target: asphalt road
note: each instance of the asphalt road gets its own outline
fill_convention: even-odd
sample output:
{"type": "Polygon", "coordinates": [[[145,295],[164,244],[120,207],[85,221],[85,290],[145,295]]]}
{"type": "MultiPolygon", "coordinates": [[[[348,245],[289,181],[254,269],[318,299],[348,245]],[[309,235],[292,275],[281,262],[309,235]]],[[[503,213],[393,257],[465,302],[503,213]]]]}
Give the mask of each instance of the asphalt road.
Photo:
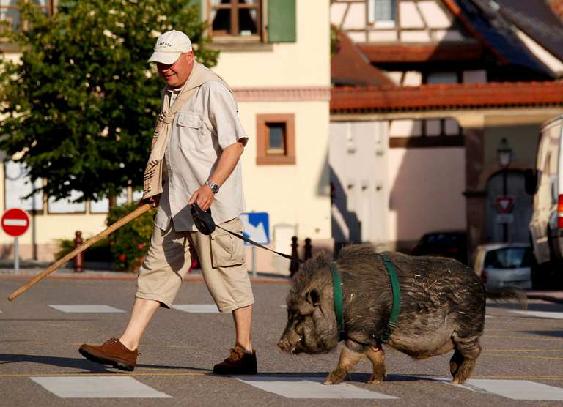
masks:
{"type": "MultiPolygon", "coordinates": [[[[78,354],[77,349],[83,342],[100,343],[112,336],[118,336],[126,324],[135,289],[135,281],[79,280],[45,280],[11,304],[5,299],[8,295],[26,280],[0,277],[0,406],[109,406],[117,403],[124,406],[268,406],[272,405],[311,406],[452,406],[563,405],[563,318],[563,305],[535,300],[530,303],[530,313],[519,313],[517,304],[489,303],[486,330],[482,342],[484,348],[469,386],[457,386],[449,383],[448,355],[417,361],[389,348],[386,354],[387,380],[378,386],[363,383],[369,378],[370,364],[362,361],[345,386],[324,386],[319,384],[337,362],[338,353],[293,356],[282,353],[275,345],[285,325],[286,312],[283,307],[289,286],[282,280],[255,280],[254,344],[258,354],[259,376],[246,378],[218,377],[209,373],[213,365],[225,358],[234,341],[232,319],[229,315],[188,313],[180,310],[162,310],[158,312],[143,341],[138,367],[131,373],[118,371],[89,362],[78,354]],[[66,313],[69,309],[52,305],[103,305],[102,311],[122,310],[117,313],[86,312],[66,313]]],[[[213,304],[204,284],[198,280],[185,283],[175,304],[213,304]]],[[[93,311],[86,309],[74,308],[75,311],[93,311]]]]}

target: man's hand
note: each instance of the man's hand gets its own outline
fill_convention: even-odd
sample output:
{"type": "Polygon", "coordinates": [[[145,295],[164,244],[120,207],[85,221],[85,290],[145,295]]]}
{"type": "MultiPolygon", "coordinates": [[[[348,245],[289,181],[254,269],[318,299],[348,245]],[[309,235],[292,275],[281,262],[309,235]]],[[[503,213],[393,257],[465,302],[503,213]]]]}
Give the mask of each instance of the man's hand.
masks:
{"type": "Polygon", "coordinates": [[[187,204],[191,205],[195,202],[205,212],[211,205],[214,199],[214,195],[210,187],[206,183],[197,189],[191,197],[187,204]]]}
{"type": "Polygon", "coordinates": [[[138,206],[141,206],[145,204],[149,204],[154,208],[156,208],[159,204],[161,194],[153,196],[152,196],[148,198],[140,200],[138,204],[138,206]]]}

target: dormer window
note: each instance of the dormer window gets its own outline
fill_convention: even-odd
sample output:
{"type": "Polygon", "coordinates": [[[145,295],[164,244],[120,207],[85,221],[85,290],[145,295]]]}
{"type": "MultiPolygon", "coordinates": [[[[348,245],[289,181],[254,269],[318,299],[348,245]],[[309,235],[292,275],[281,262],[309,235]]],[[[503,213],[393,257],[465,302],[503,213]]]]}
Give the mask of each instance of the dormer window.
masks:
{"type": "Polygon", "coordinates": [[[370,23],[380,26],[385,25],[394,26],[396,19],[396,0],[368,0],[368,18],[370,23]]]}

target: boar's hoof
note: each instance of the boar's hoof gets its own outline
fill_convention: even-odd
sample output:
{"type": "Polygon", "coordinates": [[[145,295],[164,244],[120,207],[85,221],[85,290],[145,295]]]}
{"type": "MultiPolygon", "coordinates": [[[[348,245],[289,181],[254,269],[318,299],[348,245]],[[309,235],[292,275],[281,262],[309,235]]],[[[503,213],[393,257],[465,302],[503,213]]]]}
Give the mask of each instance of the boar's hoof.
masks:
{"type": "Polygon", "coordinates": [[[347,373],[344,369],[336,368],[335,370],[330,373],[327,377],[324,382],[324,384],[328,385],[333,384],[338,384],[344,381],[346,377],[347,373]]]}
{"type": "Polygon", "coordinates": [[[381,384],[384,380],[384,376],[378,376],[372,375],[368,381],[367,380],[367,384],[381,384]]]}

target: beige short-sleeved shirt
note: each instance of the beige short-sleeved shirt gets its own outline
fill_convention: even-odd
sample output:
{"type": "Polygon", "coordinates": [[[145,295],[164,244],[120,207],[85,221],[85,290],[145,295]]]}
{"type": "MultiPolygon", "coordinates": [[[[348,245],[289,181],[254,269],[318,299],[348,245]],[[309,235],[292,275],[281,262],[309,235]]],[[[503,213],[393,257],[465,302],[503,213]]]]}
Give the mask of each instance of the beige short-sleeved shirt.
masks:
{"type": "MultiPolygon", "coordinates": [[[[163,186],[163,191],[154,224],[165,231],[172,219],[175,231],[187,231],[196,230],[188,204],[189,199],[196,190],[207,181],[215,169],[222,150],[240,140],[246,144],[247,137],[239,120],[237,105],[230,90],[220,81],[210,81],[203,84],[175,116],[172,126],[171,135],[165,154],[166,175],[163,186]]],[[[244,210],[241,166],[240,160],[231,174],[220,188],[210,209],[214,220],[218,224],[239,216],[244,210]]]]}

